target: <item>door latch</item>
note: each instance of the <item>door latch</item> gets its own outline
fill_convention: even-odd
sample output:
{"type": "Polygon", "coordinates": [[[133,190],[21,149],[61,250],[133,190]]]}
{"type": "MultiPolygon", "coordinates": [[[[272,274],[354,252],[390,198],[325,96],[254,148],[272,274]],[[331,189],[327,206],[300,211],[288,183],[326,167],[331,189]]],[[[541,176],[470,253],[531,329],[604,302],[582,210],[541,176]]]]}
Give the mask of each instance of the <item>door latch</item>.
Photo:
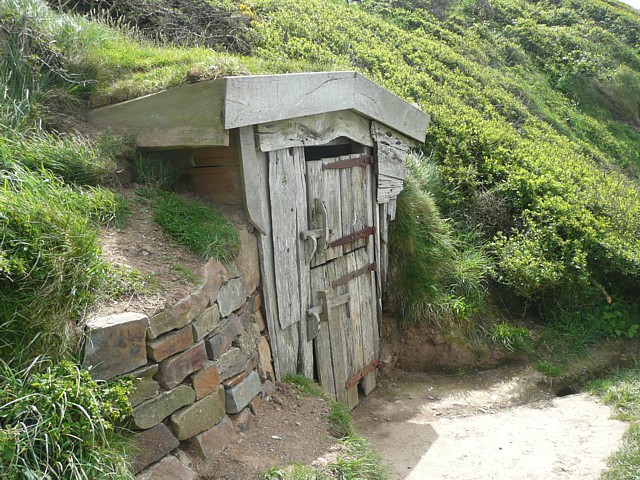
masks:
{"type": "Polygon", "coordinates": [[[317,337],[320,327],[320,322],[329,322],[329,315],[332,315],[331,310],[350,301],[350,295],[347,293],[332,299],[328,298],[329,292],[326,290],[319,290],[315,292],[315,296],[320,300],[320,304],[313,307],[307,310],[307,340],[311,340],[317,337]]]}
{"type": "Polygon", "coordinates": [[[324,203],[320,198],[314,199],[313,224],[315,228],[301,232],[301,239],[311,243],[307,243],[306,254],[306,263],[310,263],[317,252],[322,252],[327,248],[329,233],[327,208],[324,203]]]}

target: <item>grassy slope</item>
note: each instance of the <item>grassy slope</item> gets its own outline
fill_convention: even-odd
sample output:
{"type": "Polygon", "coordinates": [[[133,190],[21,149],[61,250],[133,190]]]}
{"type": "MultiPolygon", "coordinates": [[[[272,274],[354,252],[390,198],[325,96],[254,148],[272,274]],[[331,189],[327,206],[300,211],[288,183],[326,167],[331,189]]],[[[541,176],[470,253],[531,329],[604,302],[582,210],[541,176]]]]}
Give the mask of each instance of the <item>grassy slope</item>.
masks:
{"type": "MultiPolygon", "coordinates": [[[[430,113],[433,119],[423,150],[447,182],[438,206],[455,221],[454,240],[463,237],[484,248],[495,261],[494,278],[550,316],[560,307],[580,305],[589,308],[602,302],[604,288],[622,305],[636,294],[639,277],[640,196],[638,192],[640,67],[636,34],[640,21],[637,13],[624,5],[596,0],[583,0],[559,5],[513,0],[496,0],[484,3],[452,1],[432,16],[430,2],[415,0],[367,0],[358,5],[322,0],[257,0],[243,13],[253,16],[252,27],[257,35],[251,58],[199,49],[160,48],[138,44],[91,26],[74,42],[75,58],[98,82],[90,96],[94,105],[125,99],[179,83],[189,71],[201,76],[328,69],[356,69],[430,113]]],[[[399,300],[411,311],[411,297],[399,300]]],[[[453,277],[459,284],[467,281],[463,274],[453,277]]]]}

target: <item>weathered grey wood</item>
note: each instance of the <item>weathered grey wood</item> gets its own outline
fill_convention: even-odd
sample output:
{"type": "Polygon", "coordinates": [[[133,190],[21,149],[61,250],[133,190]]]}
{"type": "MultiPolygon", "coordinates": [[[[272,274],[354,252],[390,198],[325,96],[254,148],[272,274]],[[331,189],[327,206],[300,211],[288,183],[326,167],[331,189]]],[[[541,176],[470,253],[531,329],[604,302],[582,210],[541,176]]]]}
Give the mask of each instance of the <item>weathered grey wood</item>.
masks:
{"type": "MultiPolygon", "coordinates": [[[[349,376],[348,370],[347,346],[344,328],[347,316],[347,305],[343,305],[329,310],[328,317],[329,334],[331,346],[332,358],[336,389],[336,400],[343,403],[351,408],[350,400],[353,401],[349,396],[345,386],[349,376]]],[[[326,265],[329,280],[342,277],[343,273],[341,266],[337,265],[337,260],[326,265]]],[[[330,292],[335,296],[335,291],[330,292]]]]}
{"type": "Polygon", "coordinates": [[[396,217],[397,204],[397,200],[393,199],[388,202],[388,215],[389,221],[394,221],[396,217]]]}
{"type": "Polygon", "coordinates": [[[381,223],[381,215],[382,205],[379,205],[374,211],[374,220],[376,228],[374,250],[375,260],[378,267],[375,277],[376,279],[376,299],[377,297],[376,307],[378,315],[378,318],[382,319],[382,303],[383,291],[381,269],[382,258],[381,251],[381,232],[382,228],[381,223]]]}
{"type": "MultiPolygon", "coordinates": [[[[319,331],[314,343],[315,359],[317,368],[319,383],[327,392],[332,398],[336,399],[336,388],[334,375],[328,321],[321,322],[319,331]]],[[[330,290],[327,276],[327,269],[323,266],[311,269],[310,278],[313,306],[322,305],[322,299],[315,292],[330,290]]],[[[327,312],[324,312],[323,319],[327,319],[327,312]]]]}
{"type": "Polygon", "coordinates": [[[323,72],[282,75],[226,77],[226,100],[224,113],[225,125],[227,129],[282,120],[292,118],[341,110],[348,110],[352,108],[355,77],[355,72],[323,72]]]}
{"type": "MultiPolygon", "coordinates": [[[[346,334],[349,339],[348,358],[349,362],[347,374],[348,378],[362,370],[366,366],[363,346],[365,341],[362,323],[370,320],[362,317],[361,303],[369,301],[366,290],[361,290],[362,284],[360,280],[363,276],[359,276],[350,280],[345,287],[350,296],[348,315],[348,322],[346,326],[346,334]]],[[[344,256],[345,264],[344,275],[355,271],[369,264],[366,261],[366,253],[363,248],[344,256]],[[364,258],[358,254],[364,252],[364,258]]]]}
{"type": "MultiPolygon", "coordinates": [[[[367,195],[371,178],[371,165],[364,167],[356,167],[340,170],[341,199],[340,197],[342,216],[342,235],[345,236],[363,230],[364,228],[372,226],[372,224],[367,224],[368,216],[368,209],[373,208],[367,195]]],[[[367,239],[360,239],[344,246],[343,248],[345,253],[366,245],[367,239]]],[[[360,155],[341,156],[340,159],[357,158],[360,155]]]]}
{"type": "Polygon", "coordinates": [[[280,327],[285,329],[305,318],[308,305],[308,292],[309,288],[307,267],[300,264],[304,262],[304,247],[299,233],[308,229],[306,196],[303,167],[303,151],[299,148],[278,150],[269,154],[269,175],[271,214],[271,228],[273,241],[275,274],[280,327]]]}
{"type": "Polygon", "coordinates": [[[228,129],[350,109],[364,117],[373,119],[417,141],[423,141],[430,117],[410,104],[355,72],[321,72],[280,75],[228,77],[174,88],[155,94],[88,112],[88,122],[100,129],[112,129],[134,134],[139,147],[178,147],[228,145],[228,129]]]}
{"type": "Polygon", "coordinates": [[[262,124],[256,126],[259,149],[264,152],[297,146],[307,146],[326,145],[338,138],[345,137],[363,145],[373,146],[373,140],[371,134],[370,120],[347,110],[311,115],[262,124]]]}
{"type": "Polygon", "coordinates": [[[270,210],[268,176],[268,160],[265,154],[256,151],[254,131],[253,127],[240,127],[239,132],[239,152],[246,213],[248,219],[262,235],[270,234],[270,210]]]}
{"type": "MultiPolygon", "coordinates": [[[[342,227],[340,174],[339,170],[322,170],[322,164],[331,162],[333,160],[324,160],[310,161],[306,162],[307,178],[307,198],[309,209],[309,224],[311,229],[322,229],[326,227],[317,220],[322,217],[316,213],[315,199],[321,199],[326,209],[326,221],[329,228],[328,243],[342,237],[342,227]]],[[[310,266],[314,267],[342,255],[343,247],[339,246],[324,249],[315,253],[310,266]]]]}
{"type": "MultiPolygon", "coordinates": [[[[373,272],[358,278],[355,284],[355,288],[360,292],[360,300],[359,305],[360,311],[362,338],[362,349],[363,365],[367,365],[373,360],[378,358],[376,354],[376,344],[378,343],[377,332],[377,313],[375,309],[374,297],[375,293],[375,286],[372,280],[373,272]]],[[[364,394],[368,395],[375,387],[375,371],[365,376],[361,382],[364,394]]],[[[368,250],[361,249],[355,252],[357,256],[356,264],[366,264],[370,263],[368,250]]]]}
{"type": "Polygon", "coordinates": [[[363,76],[357,75],[355,80],[354,91],[354,110],[358,111],[385,124],[393,129],[397,130],[414,139],[423,142],[425,138],[425,133],[431,118],[415,106],[410,104],[363,76]]]}
{"type": "Polygon", "coordinates": [[[182,86],[122,103],[101,108],[91,111],[87,115],[87,120],[94,127],[101,130],[110,130],[127,133],[135,136],[138,147],[175,147],[229,145],[228,133],[223,124],[220,113],[223,109],[223,96],[225,83],[213,81],[182,86]]]}
{"type": "Polygon", "coordinates": [[[381,144],[389,146],[408,152],[411,147],[415,145],[415,141],[404,135],[396,129],[390,128],[375,120],[373,120],[371,124],[371,134],[377,145],[381,144]]]}
{"type": "Polygon", "coordinates": [[[273,255],[273,246],[271,236],[258,235],[258,243],[260,260],[262,293],[266,320],[269,333],[274,370],[277,380],[281,380],[285,376],[297,373],[296,356],[298,349],[298,338],[292,334],[291,329],[284,330],[280,329],[276,295],[277,289],[274,272],[273,255]]]}
{"type": "Polygon", "coordinates": [[[388,204],[382,204],[380,207],[381,214],[380,215],[380,242],[381,248],[380,271],[383,294],[386,289],[388,266],[388,231],[389,227],[388,212],[388,204]]]}
{"type": "Polygon", "coordinates": [[[392,200],[396,199],[399,194],[403,189],[404,185],[403,181],[399,179],[379,174],[377,184],[377,203],[387,203],[392,200]]]}
{"type": "Polygon", "coordinates": [[[377,143],[377,172],[380,174],[399,179],[404,179],[406,174],[406,168],[405,161],[407,152],[398,148],[381,143],[377,143]]]}

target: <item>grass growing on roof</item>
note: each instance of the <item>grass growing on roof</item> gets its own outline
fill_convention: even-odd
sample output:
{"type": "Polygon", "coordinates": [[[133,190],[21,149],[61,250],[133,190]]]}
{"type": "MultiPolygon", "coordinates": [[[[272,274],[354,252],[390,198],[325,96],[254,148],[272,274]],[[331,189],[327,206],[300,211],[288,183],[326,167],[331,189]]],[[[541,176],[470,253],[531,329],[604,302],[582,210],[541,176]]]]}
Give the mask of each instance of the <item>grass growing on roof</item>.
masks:
{"type": "Polygon", "coordinates": [[[210,205],[197,200],[186,199],[169,192],[158,192],[154,210],[154,215],[157,222],[174,240],[206,258],[216,258],[224,262],[233,260],[239,251],[239,238],[238,233],[232,223],[210,205]]]}

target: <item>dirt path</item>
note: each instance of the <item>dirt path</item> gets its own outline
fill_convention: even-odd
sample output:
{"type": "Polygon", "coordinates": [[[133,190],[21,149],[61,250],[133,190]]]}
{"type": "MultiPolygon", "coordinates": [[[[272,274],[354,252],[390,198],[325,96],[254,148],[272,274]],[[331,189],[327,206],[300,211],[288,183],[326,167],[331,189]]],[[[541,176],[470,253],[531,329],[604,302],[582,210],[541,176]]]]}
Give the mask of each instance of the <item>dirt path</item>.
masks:
{"type": "Polygon", "coordinates": [[[354,411],[354,418],[361,432],[370,439],[391,466],[393,479],[421,480],[454,479],[461,480],[484,479],[540,479],[597,479],[605,467],[608,456],[616,450],[627,427],[626,423],[610,419],[611,410],[586,393],[557,397],[557,389],[552,385],[543,385],[541,374],[528,367],[505,367],[489,371],[459,375],[394,373],[393,380],[383,379],[379,388],[354,411]]]}

